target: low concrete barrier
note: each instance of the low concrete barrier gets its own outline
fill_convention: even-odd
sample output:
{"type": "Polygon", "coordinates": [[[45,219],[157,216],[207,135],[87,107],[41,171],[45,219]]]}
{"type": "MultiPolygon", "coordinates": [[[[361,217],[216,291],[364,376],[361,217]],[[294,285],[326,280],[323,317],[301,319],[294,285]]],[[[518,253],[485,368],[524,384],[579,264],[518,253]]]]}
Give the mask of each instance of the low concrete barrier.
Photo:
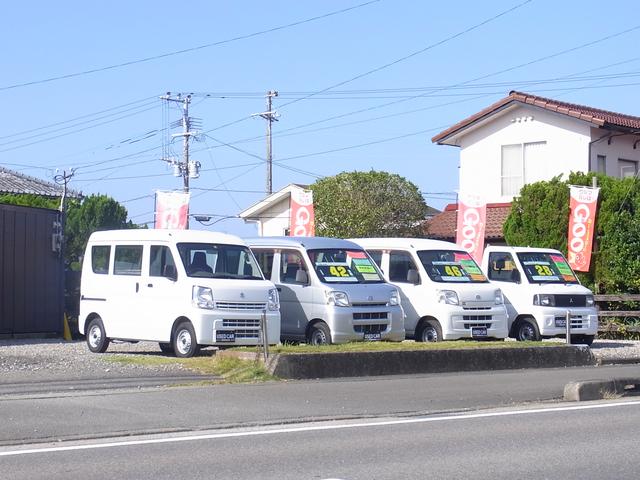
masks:
{"type": "Polygon", "coordinates": [[[564,399],[567,401],[584,401],[608,399],[631,395],[636,395],[640,394],[640,378],[624,378],[609,380],[597,380],[577,382],[572,382],[566,385],[564,389],[564,399]]]}
{"type": "Polygon", "coordinates": [[[270,359],[268,367],[272,374],[284,379],[303,379],[349,377],[470,371],[511,369],[567,367],[595,365],[597,361],[588,347],[561,345],[557,346],[511,348],[490,348],[359,352],[295,354],[279,354],[270,359]]]}

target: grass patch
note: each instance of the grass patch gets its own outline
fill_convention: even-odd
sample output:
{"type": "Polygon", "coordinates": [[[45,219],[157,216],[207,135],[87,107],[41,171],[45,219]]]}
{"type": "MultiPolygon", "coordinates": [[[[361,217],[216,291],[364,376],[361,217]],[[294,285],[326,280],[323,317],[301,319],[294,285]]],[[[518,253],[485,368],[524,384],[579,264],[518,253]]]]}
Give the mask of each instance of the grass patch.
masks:
{"type": "Polygon", "coordinates": [[[224,383],[244,383],[265,381],[276,379],[265,368],[261,363],[252,361],[229,357],[204,356],[187,358],[182,358],[147,355],[133,355],[114,355],[105,357],[105,361],[126,365],[146,366],[151,367],[167,365],[180,365],[187,369],[201,374],[222,376],[224,383]]]}
{"type": "MultiPolygon", "coordinates": [[[[557,346],[559,343],[545,342],[479,341],[464,340],[459,340],[455,341],[433,342],[417,342],[413,341],[395,342],[352,342],[343,344],[335,345],[314,346],[305,344],[283,344],[270,347],[270,354],[281,353],[314,353],[392,351],[429,350],[464,349],[489,348],[512,348],[557,346]]],[[[255,347],[237,347],[232,350],[245,351],[254,351],[255,347]]]]}

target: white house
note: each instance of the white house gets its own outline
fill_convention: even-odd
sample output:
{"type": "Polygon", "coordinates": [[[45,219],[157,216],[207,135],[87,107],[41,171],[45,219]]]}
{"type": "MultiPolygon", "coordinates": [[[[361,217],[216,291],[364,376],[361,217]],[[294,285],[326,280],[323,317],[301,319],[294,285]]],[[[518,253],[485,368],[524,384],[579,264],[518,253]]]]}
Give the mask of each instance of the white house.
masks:
{"type": "Polygon", "coordinates": [[[482,195],[488,203],[511,202],[525,184],[550,179],[561,174],[567,175],[571,172],[600,172],[616,177],[637,175],[640,159],[640,117],[632,116],[564,102],[512,90],[508,96],[433,137],[432,142],[440,144],[460,147],[459,195],[482,195]]]}
{"type": "Polygon", "coordinates": [[[239,215],[246,223],[256,223],[258,227],[258,236],[288,236],[290,227],[290,205],[291,193],[295,190],[303,191],[308,190],[308,185],[290,184],[278,191],[272,194],[241,212],[239,215]]]}

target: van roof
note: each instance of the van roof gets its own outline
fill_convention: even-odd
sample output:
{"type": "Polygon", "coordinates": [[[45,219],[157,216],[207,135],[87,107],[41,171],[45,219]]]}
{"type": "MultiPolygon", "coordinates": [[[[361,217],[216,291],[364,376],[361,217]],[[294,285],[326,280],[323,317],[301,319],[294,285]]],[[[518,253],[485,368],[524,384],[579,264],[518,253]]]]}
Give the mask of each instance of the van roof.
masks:
{"type": "Polygon", "coordinates": [[[465,251],[462,247],[454,243],[439,240],[420,238],[356,238],[350,240],[366,248],[406,248],[418,250],[448,250],[465,251]]]}
{"type": "Polygon", "coordinates": [[[124,229],[120,230],[111,230],[94,232],[90,237],[89,242],[124,241],[154,241],[187,242],[216,243],[228,244],[245,245],[242,239],[236,236],[211,231],[197,230],[159,229],[124,229]]]}
{"type": "Polygon", "coordinates": [[[488,246],[484,251],[490,251],[513,252],[517,253],[532,252],[559,253],[561,253],[559,250],[548,248],[527,247],[513,246],[488,246]]]}
{"type": "Polygon", "coordinates": [[[256,237],[244,239],[249,246],[289,247],[303,247],[306,249],[355,249],[360,250],[363,248],[351,241],[341,239],[325,237],[295,237],[275,236],[273,237],[256,237]]]}

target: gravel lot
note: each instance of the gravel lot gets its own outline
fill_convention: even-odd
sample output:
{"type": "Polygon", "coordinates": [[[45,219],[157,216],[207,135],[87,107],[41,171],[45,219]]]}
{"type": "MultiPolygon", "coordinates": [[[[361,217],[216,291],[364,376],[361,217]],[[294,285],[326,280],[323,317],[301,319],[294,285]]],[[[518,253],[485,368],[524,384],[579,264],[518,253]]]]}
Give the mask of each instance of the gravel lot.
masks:
{"type": "MultiPolygon", "coordinates": [[[[165,375],[193,375],[194,373],[177,363],[149,366],[125,364],[110,362],[109,358],[118,355],[137,354],[172,357],[161,353],[157,343],[148,342],[130,343],[111,343],[107,352],[103,354],[94,354],[89,351],[84,341],[67,342],[59,339],[26,339],[24,340],[0,340],[0,383],[5,383],[62,379],[103,378],[165,375]]],[[[640,341],[618,340],[596,340],[592,346],[593,354],[604,360],[624,360],[637,359],[640,364],[640,341]]],[[[214,355],[215,349],[205,349],[200,355],[214,355]]]]}

